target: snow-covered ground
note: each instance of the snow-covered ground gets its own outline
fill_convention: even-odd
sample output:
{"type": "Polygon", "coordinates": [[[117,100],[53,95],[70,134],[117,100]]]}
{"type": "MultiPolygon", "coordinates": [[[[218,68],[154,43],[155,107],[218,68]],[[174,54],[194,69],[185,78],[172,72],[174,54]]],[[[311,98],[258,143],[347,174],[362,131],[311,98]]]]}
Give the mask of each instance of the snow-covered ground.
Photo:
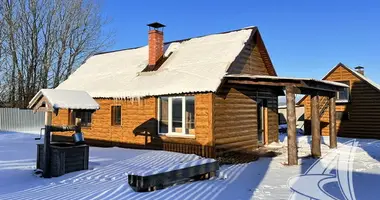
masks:
{"type": "MultiPolygon", "coordinates": [[[[316,160],[307,157],[310,152],[310,138],[306,136],[298,136],[299,146],[300,166],[285,166],[286,158],[286,147],[275,150],[283,154],[273,158],[260,158],[258,161],[246,164],[228,165],[221,166],[220,175],[210,180],[192,182],[178,185],[152,192],[140,193],[132,191],[127,182],[127,173],[139,169],[164,167],[172,164],[194,159],[195,155],[188,155],[170,152],[114,148],[90,148],[90,170],[71,173],[57,178],[45,179],[32,175],[35,168],[36,150],[36,144],[42,142],[34,140],[35,135],[19,133],[0,133],[0,199],[95,199],[203,199],[288,199],[292,192],[287,184],[289,179],[294,176],[304,174],[316,160]]],[[[376,140],[365,140],[359,139],[359,146],[355,153],[352,176],[356,199],[378,199],[376,192],[380,183],[380,142],[376,140]]],[[[330,152],[328,145],[328,138],[323,137],[322,154],[325,155],[330,152]]],[[[340,190],[337,186],[329,185],[328,188],[338,199],[342,197],[337,194],[340,190]]],[[[281,135],[280,144],[270,146],[281,146],[286,143],[286,136],[281,135]]],[[[339,147],[345,146],[341,143],[348,142],[349,138],[339,138],[339,147]]]]}

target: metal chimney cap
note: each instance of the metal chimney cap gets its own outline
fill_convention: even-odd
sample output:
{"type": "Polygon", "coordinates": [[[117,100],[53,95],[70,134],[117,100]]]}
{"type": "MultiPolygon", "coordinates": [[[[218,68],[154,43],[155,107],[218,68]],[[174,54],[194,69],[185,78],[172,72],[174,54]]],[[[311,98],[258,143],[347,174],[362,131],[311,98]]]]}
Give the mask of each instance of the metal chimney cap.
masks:
{"type": "Polygon", "coordinates": [[[154,22],[146,25],[150,27],[151,27],[155,29],[166,27],[165,25],[158,22],[154,22]]]}
{"type": "Polygon", "coordinates": [[[365,68],[361,66],[358,66],[354,68],[357,70],[363,70],[365,68]]]}

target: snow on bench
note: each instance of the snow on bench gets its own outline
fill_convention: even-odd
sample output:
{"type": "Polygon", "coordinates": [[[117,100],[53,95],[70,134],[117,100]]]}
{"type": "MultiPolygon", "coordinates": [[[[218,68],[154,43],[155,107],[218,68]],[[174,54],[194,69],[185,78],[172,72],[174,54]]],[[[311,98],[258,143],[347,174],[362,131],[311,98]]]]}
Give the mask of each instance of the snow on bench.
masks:
{"type": "Polygon", "coordinates": [[[213,159],[205,158],[194,160],[182,163],[159,168],[155,169],[145,170],[140,169],[133,172],[128,172],[128,182],[131,187],[136,191],[146,191],[154,189],[161,189],[169,185],[191,179],[195,179],[208,178],[215,175],[216,171],[219,169],[219,165],[217,161],[213,159]]]}

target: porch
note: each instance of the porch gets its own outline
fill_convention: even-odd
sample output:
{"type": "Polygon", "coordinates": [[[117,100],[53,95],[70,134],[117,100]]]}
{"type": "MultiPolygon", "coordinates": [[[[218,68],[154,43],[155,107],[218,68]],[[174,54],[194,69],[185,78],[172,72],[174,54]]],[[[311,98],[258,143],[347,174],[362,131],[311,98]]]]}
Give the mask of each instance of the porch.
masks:
{"type": "Polygon", "coordinates": [[[312,135],[311,155],[316,158],[321,157],[321,144],[320,121],[320,115],[321,109],[326,109],[327,105],[329,109],[330,123],[330,133],[329,137],[330,143],[330,148],[337,148],[336,119],[336,92],[337,92],[349,86],[341,83],[304,78],[293,78],[269,76],[238,74],[225,75],[225,77],[227,82],[233,84],[252,86],[262,86],[278,88],[285,91],[287,109],[288,141],[288,165],[297,165],[298,163],[297,145],[296,136],[296,123],[295,100],[295,94],[311,95],[312,99],[311,107],[312,113],[311,119],[312,135]],[[323,104],[320,103],[320,97],[324,97],[329,98],[327,102],[323,104]]]}

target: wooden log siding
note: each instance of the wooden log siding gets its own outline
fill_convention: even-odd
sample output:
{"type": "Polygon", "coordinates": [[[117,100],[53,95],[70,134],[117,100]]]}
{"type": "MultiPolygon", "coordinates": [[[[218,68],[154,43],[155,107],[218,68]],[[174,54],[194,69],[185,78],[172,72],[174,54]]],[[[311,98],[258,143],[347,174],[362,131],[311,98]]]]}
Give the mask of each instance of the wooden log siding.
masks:
{"type": "Polygon", "coordinates": [[[164,142],[163,145],[163,150],[168,151],[183,153],[188,154],[194,154],[199,155],[203,157],[211,158],[215,158],[216,156],[215,150],[214,146],[201,145],[191,144],[184,144],[178,143],[164,142]]]}
{"type": "Polygon", "coordinates": [[[250,151],[258,147],[257,122],[257,109],[256,98],[265,98],[268,102],[268,125],[269,129],[268,134],[269,143],[277,140],[278,133],[277,96],[269,89],[262,89],[241,85],[229,84],[225,84],[215,96],[214,111],[214,132],[216,153],[218,156],[230,152],[243,152],[250,151]]]}
{"type": "MultiPolygon", "coordinates": [[[[380,138],[380,122],[380,92],[376,89],[366,82],[360,79],[342,66],[339,66],[326,77],[326,80],[333,81],[350,81],[350,103],[336,103],[336,112],[349,112],[349,119],[341,121],[340,119],[336,119],[336,128],[338,136],[353,137],[380,138]]],[[[329,114],[328,108],[321,118],[321,129],[322,135],[327,136],[329,135],[329,114]]],[[[310,98],[309,96],[301,102],[305,107],[305,119],[310,119],[311,114],[310,103],[310,98]]],[[[310,132],[310,126],[305,125],[305,131],[310,132]]]]}
{"type": "MultiPolygon", "coordinates": [[[[100,106],[100,110],[96,111],[92,116],[92,123],[91,127],[83,127],[82,130],[84,132],[85,140],[90,141],[95,145],[117,146],[151,148],[158,148],[162,149],[164,143],[168,143],[189,144],[197,146],[212,146],[213,142],[212,131],[212,103],[213,93],[195,94],[195,139],[189,138],[178,138],[162,136],[158,136],[157,129],[157,99],[153,97],[143,99],[140,101],[104,99],[96,99],[100,106]],[[111,107],[115,105],[121,105],[121,126],[111,126],[111,107]],[[136,130],[146,130],[150,133],[147,137],[141,134],[135,134],[136,130]]],[[[53,125],[67,125],[69,118],[68,110],[60,110],[58,116],[53,116],[53,125]]],[[[55,132],[53,136],[64,136],[70,139],[72,133],[68,132],[55,132]]],[[[187,151],[182,153],[191,153],[187,151]]]]}
{"type": "Polygon", "coordinates": [[[262,57],[260,52],[259,45],[257,45],[254,39],[253,40],[254,36],[252,36],[248,41],[247,43],[237,58],[231,65],[228,71],[228,73],[233,74],[244,74],[265,75],[271,75],[268,71],[267,67],[262,57]]]}

